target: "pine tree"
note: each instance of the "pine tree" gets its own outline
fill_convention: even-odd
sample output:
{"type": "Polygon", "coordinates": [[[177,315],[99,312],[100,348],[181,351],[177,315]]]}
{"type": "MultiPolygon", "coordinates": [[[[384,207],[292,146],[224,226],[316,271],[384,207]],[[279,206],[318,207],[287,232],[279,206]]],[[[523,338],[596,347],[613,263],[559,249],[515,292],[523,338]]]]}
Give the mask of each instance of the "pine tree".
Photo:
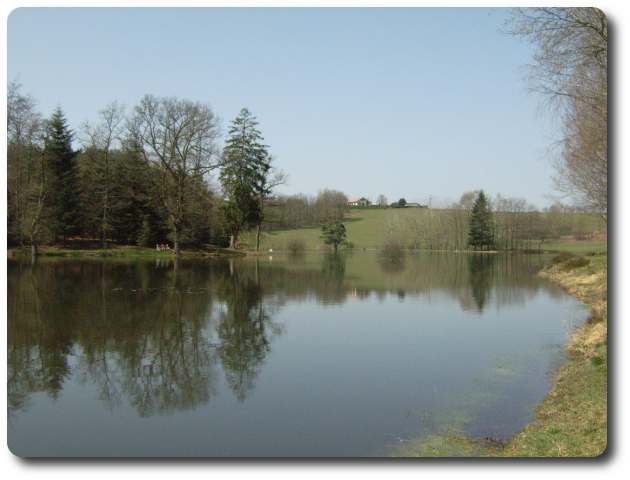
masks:
{"type": "Polygon", "coordinates": [[[494,239],[492,229],[492,218],[487,199],[483,191],[480,191],[474,204],[469,219],[469,234],[468,245],[476,249],[491,249],[494,245],[494,239]]]}
{"type": "Polygon", "coordinates": [[[48,122],[46,140],[46,155],[51,174],[51,187],[48,202],[51,218],[51,227],[55,237],[64,239],[81,234],[82,206],[80,200],[80,187],[77,157],[78,153],[72,149],[73,132],[68,128],[66,119],[60,107],[58,107],[48,122]]]}
{"type": "Polygon", "coordinates": [[[219,177],[227,199],[220,209],[222,222],[230,234],[230,247],[234,247],[239,234],[243,229],[258,225],[262,222],[262,201],[268,192],[267,177],[270,168],[271,158],[267,150],[267,146],[259,143],[264,139],[256,128],[256,117],[252,117],[248,109],[243,108],[237,117],[232,123],[224,151],[223,166],[219,177]]]}

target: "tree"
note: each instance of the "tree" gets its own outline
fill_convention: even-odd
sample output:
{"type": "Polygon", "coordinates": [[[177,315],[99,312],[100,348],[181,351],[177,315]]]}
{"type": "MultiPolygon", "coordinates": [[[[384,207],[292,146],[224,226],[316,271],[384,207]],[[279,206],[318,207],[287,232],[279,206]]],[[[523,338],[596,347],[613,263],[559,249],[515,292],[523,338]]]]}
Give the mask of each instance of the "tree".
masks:
{"type": "Polygon", "coordinates": [[[491,249],[494,244],[494,240],[492,230],[492,218],[487,199],[482,189],[478,195],[469,218],[469,232],[468,245],[475,249],[491,249]]]}
{"type": "Polygon", "coordinates": [[[101,221],[101,237],[102,247],[106,249],[110,218],[112,181],[112,163],[111,158],[113,148],[123,132],[124,107],[116,102],[112,102],[99,112],[101,123],[93,127],[87,122],[82,123],[82,142],[86,151],[89,162],[87,173],[91,178],[93,188],[90,192],[91,196],[99,199],[98,211],[101,221]]]}
{"type": "Polygon", "coordinates": [[[600,9],[589,7],[563,7],[559,8],[517,8],[512,10],[512,16],[505,33],[525,39],[538,46],[527,79],[531,90],[542,95],[545,105],[554,107],[560,124],[560,153],[553,161],[556,171],[554,181],[556,189],[565,195],[572,197],[583,205],[596,209],[607,220],[607,18],[600,9]]]}
{"type": "Polygon", "coordinates": [[[246,228],[255,226],[259,227],[264,218],[263,209],[263,203],[266,196],[270,193],[269,176],[272,158],[267,151],[268,146],[261,143],[263,139],[260,132],[256,128],[256,117],[252,116],[248,109],[243,108],[232,124],[223,154],[223,164],[219,178],[227,198],[225,203],[221,207],[221,217],[230,233],[230,247],[234,248],[237,239],[241,231],[246,228]]]}
{"type": "Polygon", "coordinates": [[[129,137],[127,143],[137,149],[149,170],[148,176],[153,186],[154,192],[167,212],[175,254],[180,255],[181,234],[185,219],[187,202],[190,195],[197,191],[195,185],[207,181],[206,176],[211,170],[219,166],[218,149],[215,142],[220,133],[220,121],[209,106],[201,103],[173,98],[157,98],[147,94],[135,108],[128,124],[129,137]]]}
{"type": "Polygon", "coordinates": [[[386,206],[387,204],[387,197],[386,197],[382,194],[377,197],[377,205],[382,206],[386,206]]]}
{"type": "Polygon", "coordinates": [[[346,244],[346,230],[345,226],[341,221],[337,220],[329,220],[321,229],[322,233],[321,237],[326,245],[332,245],[337,252],[339,244],[346,244]]]}
{"type": "Polygon", "coordinates": [[[348,198],[346,194],[337,190],[325,188],[326,189],[318,191],[318,193],[314,204],[315,214],[318,222],[324,222],[330,220],[342,220],[348,211],[348,198]]]}
{"type": "Polygon", "coordinates": [[[74,134],[69,128],[62,110],[59,106],[52,115],[46,126],[46,134],[45,147],[47,162],[49,166],[51,175],[50,189],[47,198],[51,214],[51,225],[53,233],[56,237],[66,240],[81,233],[83,217],[77,156],[79,152],[73,150],[72,145],[74,134]]]}
{"type": "Polygon", "coordinates": [[[44,124],[41,114],[35,109],[37,102],[32,96],[21,94],[19,84],[13,82],[8,86],[7,99],[7,198],[8,221],[7,230],[10,242],[22,245],[27,238],[33,255],[37,254],[46,197],[49,191],[49,171],[44,155],[44,124]]]}
{"type": "Polygon", "coordinates": [[[279,206],[277,199],[273,193],[273,189],[279,185],[287,185],[288,176],[283,171],[275,169],[271,164],[275,157],[270,155],[270,168],[265,174],[262,179],[262,187],[259,192],[260,212],[257,224],[256,241],[255,251],[259,252],[261,225],[265,222],[269,226],[274,222],[273,215],[270,223],[269,219],[270,215],[274,208],[279,206]]]}

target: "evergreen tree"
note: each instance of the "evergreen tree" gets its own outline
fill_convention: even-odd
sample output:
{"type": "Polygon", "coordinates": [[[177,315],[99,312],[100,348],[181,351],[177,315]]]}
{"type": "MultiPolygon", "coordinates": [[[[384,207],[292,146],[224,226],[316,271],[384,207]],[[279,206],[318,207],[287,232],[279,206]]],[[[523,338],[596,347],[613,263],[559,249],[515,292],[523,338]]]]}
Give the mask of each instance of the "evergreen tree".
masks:
{"type": "Polygon", "coordinates": [[[227,199],[220,209],[222,222],[230,234],[230,247],[234,247],[239,234],[244,229],[259,225],[262,221],[262,201],[268,192],[267,177],[270,170],[271,157],[268,153],[267,146],[260,143],[263,139],[260,133],[256,128],[256,117],[252,117],[248,109],[243,108],[237,117],[232,123],[229,133],[229,138],[224,149],[223,166],[219,177],[227,199]]]}
{"type": "Polygon", "coordinates": [[[68,128],[66,119],[60,107],[58,107],[53,114],[47,125],[46,140],[46,155],[51,174],[50,193],[48,197],[48,202],[51,218],[51,227],[54,235],[65,240],[81,233],[82,207],[80,200],[80,191],[79,172],[77,160],[78,152],[72,149],[73,132],[68,128]]]}
{"type": "Polygon", "coordinates": [[[475,249],[484,249],[484,247],[488,250],[494,246],[494,238],[492,230],[492,218],[487,199],[483,191],[480,191],[474,204],[469,219],[469,234],[468,245],[475,249]]]}

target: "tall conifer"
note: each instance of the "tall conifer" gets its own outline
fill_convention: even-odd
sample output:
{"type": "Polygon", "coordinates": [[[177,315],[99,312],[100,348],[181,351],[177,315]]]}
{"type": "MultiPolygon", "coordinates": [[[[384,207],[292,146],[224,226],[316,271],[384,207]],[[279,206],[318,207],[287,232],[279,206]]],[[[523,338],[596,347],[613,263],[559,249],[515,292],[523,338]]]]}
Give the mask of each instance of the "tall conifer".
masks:
{"type": "Polygon", "coordinates": [[[266,178],[270,168],[271,158],[267,150],[267,146],[262,144],[263,137],[256,128],[256,117],[252,117],[248,109],[243,108],[237,117],[232,123],[224,152],[224,162],[220,176],[220,180],[228,199],[221,207],[221,215],[222,221],[230,233],[230,246],[234,247],[237,237],[243,229],[260,224],[262,217],[262,209],[261,200],[267,192],[266,178]]]}
{"type": "Polygon", "coordinates": [[[66,118],[59,106],[52,115],[47,125],[46,146],[46,152],[51,175],[51,192],[48,198],[52,230],[56,237],[66,240],[81,233],[81,224],[82,212],[80,198],[80,185],[77,158],[78,152],[72,149],[73,132],[68,128],[66,118]]]}
{"type": "Polygon", "coordinates": [[[468,245],[475,249],[491,249],[494,245],[494,238],[492,228],[492,218],[487,199],[483,191],[480,191],[474,204],[469,219],[469,234],[468,245]]]}

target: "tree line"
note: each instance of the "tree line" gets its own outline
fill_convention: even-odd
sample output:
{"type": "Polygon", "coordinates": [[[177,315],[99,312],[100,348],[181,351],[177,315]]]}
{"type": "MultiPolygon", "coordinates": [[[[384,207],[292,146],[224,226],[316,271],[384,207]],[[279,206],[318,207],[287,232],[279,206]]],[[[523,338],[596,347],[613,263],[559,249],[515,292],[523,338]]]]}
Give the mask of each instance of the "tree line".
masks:
{"type": "Polygon", "coordinates": [[[76,132],[70,128],[60,106],[46,119],[36,109],[37,102],[32,96],[22,94],[20,85],[14,82],[8,85],[7,106],[7,193],[8,205],[7,230],[9,246],[29,246],[35,255],[42,243],[67,243],[78,239],[99,240],[104,248],[111,242],[151,247],[159,243],[172,242],[175,253],[179,253],[182,247],[198,248],[208,244],[234,247],[243,229],[260,229],[266,219],[275,186],[285,183],[286,175],[272,164],[274,160],[256,127],[258,123],[249,110],[243,109],[232,123],[224,149],[218,146],[222,123],[209,106],[199,102],[147,95],[127,114],[123,105],[113,101],[100,111],[98,124],[83,123],[76,132]],[[214,184],[212,175],[216,171],[220,185],[214,184]],[[73,149],[73,141],[79,141],[80,149],[73,149]]]}
{"type": "Polygon", "coordinates": [[[575,212],[576,208],[567,206],[557,202],[542,212],[524,198],[512,197],[505,197],[500,194],[493,198],[487,196],[483,190],[464,193],[458,202],[445,203],[437,208],[389,209],[386,213],[383,224],[383,237],[386,242],[396,242],[402,247],[423,250],[529,250],[540,247],[544,243],[567,236],[572,236],[577,239],[583,239],[595,236],[602,228],[595,219],[587,221],[590,215],[575,212]]]}
{"type": "Polygon", "coordinates": [[[340,191],[326,188],[318,191],[316,196],[303,194],[287,195],[279,195],[275,200],[270,208],[269,229],[288,229],[315,226],[320,226],[330,220],[342,220],[349,211],[347,195],[340,191]]]}

